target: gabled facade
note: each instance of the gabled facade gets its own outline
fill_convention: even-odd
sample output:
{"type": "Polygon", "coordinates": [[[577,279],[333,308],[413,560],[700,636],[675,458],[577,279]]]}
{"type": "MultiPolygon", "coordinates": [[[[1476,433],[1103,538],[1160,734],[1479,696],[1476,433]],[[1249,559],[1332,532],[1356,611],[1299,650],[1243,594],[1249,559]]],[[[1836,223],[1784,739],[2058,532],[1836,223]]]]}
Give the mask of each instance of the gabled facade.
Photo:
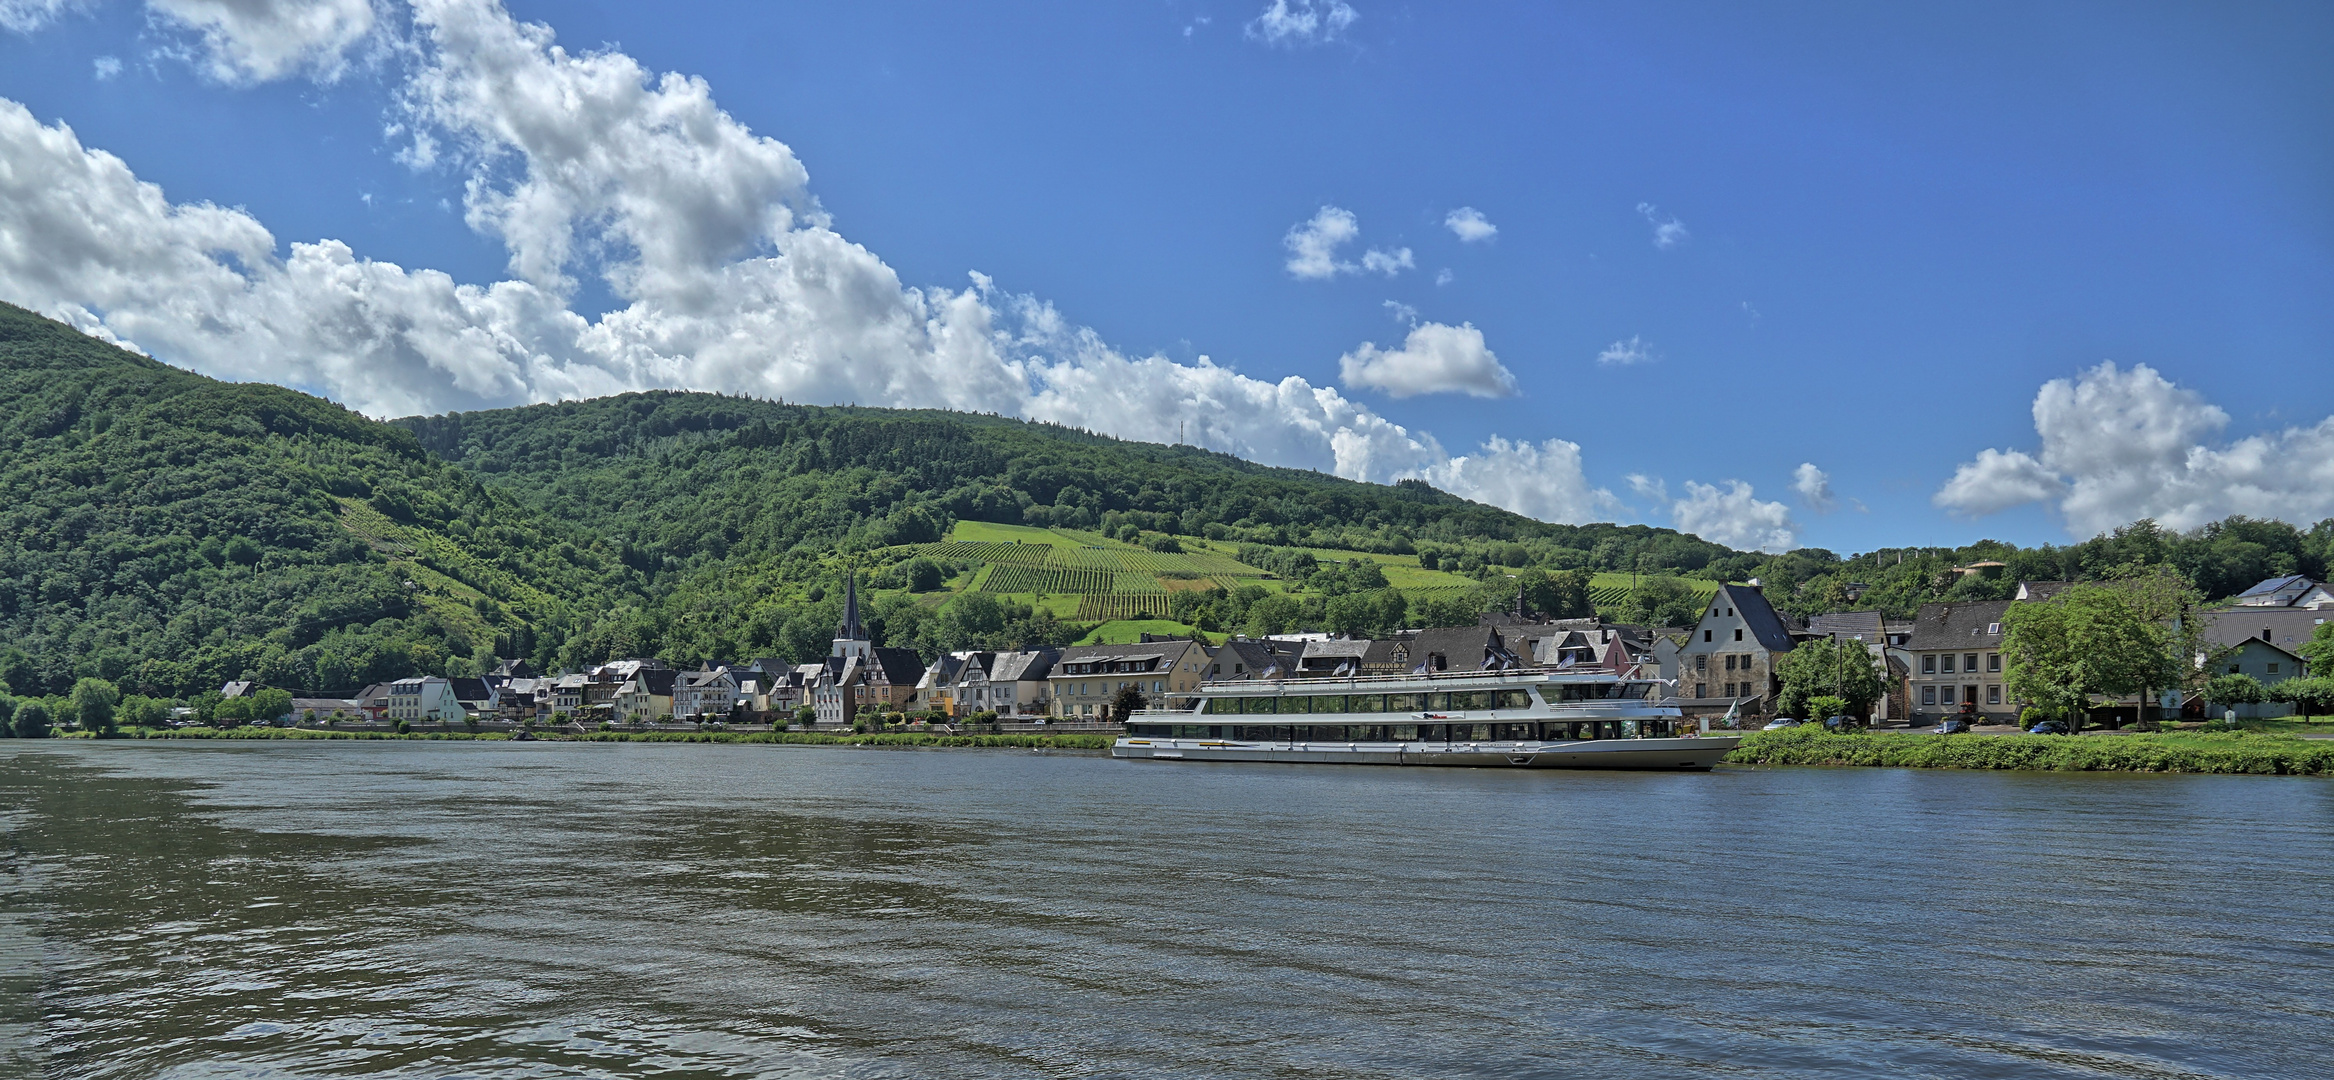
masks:
{"type": "Polygon", "coordinates": [[[1759,716],[1771,711],[1781,683],[1774,669],[1781,656],[1796,647],[1792,626],[1774,609],[1757,586],[1728,584],[1720,587],[1705,606],[1702,616],[1682,641],[1657,651],[1664,658],[1662,678],[1674,680],[1681,709],[1692,715],[1734,711],[1759,716]]]}
{"type": "Polygon", "coordinates": [[[712,719],[729,717],[739,703],[739,684],[727,666],[680,673],[674,687],[673,715],[680,719],[712,719]]]}
{"type": "Polygon", "coordinates": [[[649,722],[674,715],[674,691],[679,672],[666,668],[651,668],[643,667],[617,689],[610,699],[613,715],[620,720],[633,723],[649,722]]]}

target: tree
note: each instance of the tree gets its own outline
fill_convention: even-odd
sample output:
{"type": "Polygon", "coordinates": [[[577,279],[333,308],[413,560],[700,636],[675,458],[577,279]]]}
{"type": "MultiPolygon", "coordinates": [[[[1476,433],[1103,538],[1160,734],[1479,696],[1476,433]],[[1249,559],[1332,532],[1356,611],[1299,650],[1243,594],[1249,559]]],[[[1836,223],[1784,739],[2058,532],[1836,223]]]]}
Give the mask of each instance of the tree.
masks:
{"type": "Polygon", "coordinates": [[[2165,627],[2140,616],[2128,591],[2103,585],[2074,585],[2047,601],[2010,604],[2004,618],[2005,684],[2014,695],[2079,725],[2094,696],[2118,697],[2176,684],[2177,677],[2165,627]]]}
{"type": "Polygon", "coordinates": [[[1121,688],[1113,698],[1110,704],[1111,716],[1123,724],[1127,718],[1146,707],[1148,703],[1143,693],[1135,686],[1130,684],[1121,688]]]}
{"type": "Polygon", "coordinates": [[[2290,679],[2282,681],[2268,688],[2265,696],[2270,700],[2292,704],[2299,715],[2306,717],[2334,713],[2334,677],[2313,677],[2304,679],[2290,679]]]}
{"type": "Polygon", "coordinates": [[[1250,636],[1259,638],[1287,632],[1295,626],[1302,614],[1302,609],[1297,601],[1283,594],[1270,594],[1249,605],[1246,629],[1250,636]]]}
{"type": "Polygon", "coordinates": [[[815,724],[817,717],[816,706],[805,704],[798,707],[794,714],[794,722],[806,726],[815,724]]]}
{"type": "Polygon", "coordinates": [[[161,726],[168,717],[170,708],[169,702],[139,695],[128,695],[123,698],[117,713],[117,721],[127,726],[148,727],[161,726]]]}
{"type": "Polygon", "coordinates": [[[1585,571],[1562,571],[1551,574],[1527,570],[1520,578],[1525,605],[1530,612],[1549,619],[1581,618],[1593,615],[1588,589],[1590,574],[1585,571]]]}
{"type": "Polygon", "coordinates": [[[1864,642],[1824,638],[1803,642],[1776,660],[1775,670],[1783,685],[1776,704],[1781,715],[1806,715],[1815,697],[1834,697],[1844,701],[1844,715],[1866,717],[1885,691],[1884,683],[1864,642]]]}
{"type": "Polygon", "coordinates": [[[17,700],[3,691],[0,691],[0,737],[14,737],[13,720],[18,704],[17,700]]]}
{"type": "Polygon", "coordinates": [[[2308,674],[2320,678],[2334,676],[2334,622],[2322,622],[2317,625],[2310,639],[2300,644],[2295,650],[2308,664],[2308,674]]]}
{"type": "Polygon", "coordinates": [[[2163,664],[2152,669],[2138,691],[2141,697],[2139,719],[2148,719],[2147,710],[2154,705],[2153,690],[2200,687],[2204,677],[2202,669],[2182,660],[2206,652],[2205,620],[2198,616],[2205,600],[2187,574],[2165,562],[2151,565],[2117,568],[2109,586],[2124,594],[2135,615],[2159,628],[2163,642],[2163,664]]]}
{"type": "Polygon", "coordinates": [[[270,687],[255,691],[251,696],[249,718],[252,722],[271,724],[290,713],[293,699],[290,691],[278,688],[270,687]]]}
{"type": "Polygon", "coordinates": [[[74,686],[70,695],[75,723],[84,730],[101,735],[110,734],[115,728],[116,708],[120,701],[120,691],[111,682],[95,678],[81,678],[74,686]]]}
{"type": "Polygon", "coordinates": [[[2209,700],[2224,707],[2247,704],[2256,704],[2266,700],[2266,689],[2253,675],[2240,674],[2223,674],[2212,678],[2204,685],[2203,694],[2209,700]]]}
{"type": "Polygon", "coordinates": [[[49,737],[53,721],[52,716],[44,701],[37,699],[21,701],[17,708],[12,722],[16,738],[33,739],[49,737]]]}

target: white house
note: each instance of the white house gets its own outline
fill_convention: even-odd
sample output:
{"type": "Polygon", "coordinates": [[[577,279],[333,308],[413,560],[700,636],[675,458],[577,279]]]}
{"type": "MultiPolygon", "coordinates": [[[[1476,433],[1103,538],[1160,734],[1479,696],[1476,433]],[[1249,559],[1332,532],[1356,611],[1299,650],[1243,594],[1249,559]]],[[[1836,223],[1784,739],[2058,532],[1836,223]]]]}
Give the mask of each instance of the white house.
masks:
{"type": "Polygon", "coordinates": [[[457,697],[452,683],[445,678],[430,676],[396,682],[389,685],[387,719],[426,722],[452,722],[464,720],[468,714],[457,697]]]}

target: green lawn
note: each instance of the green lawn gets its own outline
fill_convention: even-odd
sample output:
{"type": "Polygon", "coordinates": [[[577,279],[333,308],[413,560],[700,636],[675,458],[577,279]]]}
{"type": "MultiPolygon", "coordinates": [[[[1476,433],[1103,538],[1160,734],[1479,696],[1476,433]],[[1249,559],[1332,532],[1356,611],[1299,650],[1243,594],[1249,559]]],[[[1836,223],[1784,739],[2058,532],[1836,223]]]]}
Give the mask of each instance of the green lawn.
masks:
{"type": "Polygon", "coordinates": [[[1071,534],[1051,529],[959,520],[947,538],[950,542],[975,543],[1033,543],[1065,548],[1077,548],[1102,543],[1112,543],[1097,536],[1083,539],[1083,534],[1071,534]]]}

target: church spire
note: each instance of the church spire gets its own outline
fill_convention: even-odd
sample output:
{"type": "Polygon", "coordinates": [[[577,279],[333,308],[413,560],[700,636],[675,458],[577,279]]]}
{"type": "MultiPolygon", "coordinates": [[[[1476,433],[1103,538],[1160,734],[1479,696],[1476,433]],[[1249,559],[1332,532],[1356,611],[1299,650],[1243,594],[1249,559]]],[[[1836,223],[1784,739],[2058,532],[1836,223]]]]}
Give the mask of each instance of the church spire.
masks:
{"type": "Polygon", "coordinates": [[[833,655],[840,657],[856,655],[865,657],[871,644],[863,627],[855,589],[856,575],[855,566],[846,567],[846,599],[842,622],[837,631],[833,646],[833,655]]]}

